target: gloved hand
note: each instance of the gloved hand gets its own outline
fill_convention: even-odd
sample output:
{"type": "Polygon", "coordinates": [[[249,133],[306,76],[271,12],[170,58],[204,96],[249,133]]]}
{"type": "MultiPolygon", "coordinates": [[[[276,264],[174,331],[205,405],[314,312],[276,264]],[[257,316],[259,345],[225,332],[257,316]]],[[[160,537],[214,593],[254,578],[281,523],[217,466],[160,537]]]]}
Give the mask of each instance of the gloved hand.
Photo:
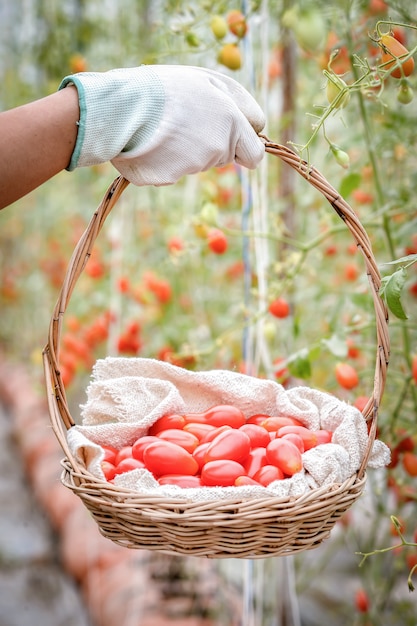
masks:
{"type": "Polygon", "coordinates": [[[265,122],[264,114],[252,96],[234,79],[211,70],[197,67],[169,65],[155,65],[111,70],[103,73],[86,72],[64,77],[59,89],[74,83],[79,95],[80,116],[77,140],[68,170],[110,161],[125,178],[135,185],[164,185],[174,183],[183,176],[227,164],[234,161],[253,170],[264,156],[264,146],[257,134],[263,129],[265,122]]]}

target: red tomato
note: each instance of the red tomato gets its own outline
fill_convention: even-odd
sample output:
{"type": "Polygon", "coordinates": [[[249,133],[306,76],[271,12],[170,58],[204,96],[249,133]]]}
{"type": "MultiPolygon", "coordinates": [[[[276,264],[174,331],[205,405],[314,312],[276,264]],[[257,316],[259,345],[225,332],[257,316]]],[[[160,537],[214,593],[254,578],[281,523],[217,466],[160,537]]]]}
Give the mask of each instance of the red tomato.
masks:
{"type": "Polygon", "coordinates": [[[247,457],[250,451],[251,445],[249,436],[241,430],[231,428],[217,435],[210,443],[206,451],[205,458],[205,462],[223,459],[226,460],[231,460],[239,462],[243,462],[247,457]]]}
{"type": "Polygon", "coordinates": [[[301,425],[299,421],[294,418],[283,416],[279,416],[275,417],[269,417],[260,424],[267,430],[272,432],[277,431],[282,427],[286,426],[301,425]]]}
{"type": "Polygon", "coordinates": [[[417,477],[417,456],[413,452],[409,451],[405,451],[403,455],[402,463],[405,470],[409,476],[413,477],[417,477]]]}
{"type": "Polygon", "coordinates": [[[269,463],[278,467],[286,476],[291,476],[300,471],[301,471],[303,465],[300,451],[295,444],[288,440],[277,438],[270,442],[266,449],[266,457],[269,463]]]}
{"type": "Polygon", "coordinates": [[[257,448],[253,448],[249,453],[248,457],[244,463],[244,467],[246,472],[249,476],[253,478],[256,473],[258,472],[261,467],[267,464],[266,455],[266,447],[259,447],[257,448]]]}
{"type": "Polygon", "coordinates": [[[106,480],[109,481],[113,479],[116,473],[116,467],[110,462],[105,460],[101,462],[101,467],[103,472],[106,480]]]}
{"type": "Polygon", "coordinates": [[[224,426],[217,427],[213,427],[211,431],[209,431],[202,437],[201,442],[201,443],[205,443],[210,442],[215,438],[221,433],[227,430],[232,430],[232,427],[228,425],[224,425],[224,426]]]}
{"type": "Polygon", "coordinates": [[[264,486],[267,486],[271,483],[276,480],[280,480],[284,479],[284,474],[282,470],[275,465],[271,465],[267,464],[260,468],[253,477],[254,480],[264,486]]]}
{"type": "Polygon", "coordinates": [[[252,448],[262,447],[266,447],[270,441],[270,437],[268,433],[265,428],[256,424],[246,423],[239,428],[239,430],[244,432],[249,437],[252,448]]]}
{"type": "Polygon", "coordinates": [[[288,301],[283,298],[277,298],[269,304],[268,311],[274,316],[278,318],[287,318],[290,313],[290,307],[288,301]]]}
{"type": "Polygon", "coordinates": [[[136,440],[132,447],[132,457],[138,460],[143,461],[143,454],[146,447],[151,443],[159,441],[158,436],[154,436],[145,435],[136,440]]]}
{"type": "Polygon", "coordinates": [[[203,466],[205,461],[205,454],[210,444],[210,442],[205,442],[207,443],[200,443],[194,451],[193,454],[194,459],[197,461],[199,468],[200,471],[203,466]]]}
{"type": "Polygon", "coordinates": [[[237,486],[251,486],[255,485],[256,486],[260,486],[260,483],[258,482],[252,478],[244,475],[245,476],[240,476],[236,478],[234,485],[237,486]]]}
{"type": "Polygon", "coordinates": [[[197,488],[201,486],[201,480],[199,476],[193,475],[170,474],[161,476],[158,480],[159,485],[176,485],[183,488],[197,488]]]}
{"type": "Polygon", "coordinates": [[[190,453],[192,453],[199,444],[199,441],[197,437],[191,433],[183,430],[177,429],[168,429],[158,433],[157,437],[161,439],[166,441],[170,441],[182,447],[190,453]]]}
{"type": "Polygon", "coordinates": [[[247,424],[251,424],[262,425],[262,424],[266,419],[270,417],[269,415],[265,414],[256,414],[251,416],[250,416],[246,422],[247,424]]]}
{"type": "Polygon", "coordinates": [[[290,441],[298,448],[301,454],[304,453],[304,443],[302,438],[298,434],[294,433],[283,434],[282,439],[284,439],[290,441]]]}
{"type": "Polygon", "coordinates": [[[184,431],[192,433],[194,435],[201,441],[206,434],[210,431],[214,431],[215,427],[211,425],[203,423],[198,423],[190,422],[186,423],[183,429],[184,431]]]}
{"type": "Polygon", "coordinates": [[[117,465],[115,469],[115,475],[127,472],[136,469],[143,469],[145,466],[143,462],[133,458],[134,457],[125,458],[120,461],[117,465]]]}
{"type": "Polygon", "coordinates": [[[233,486],[238,477],[245,475],[245,471],[242,465],[234,460],[215,460],[205,463],[201,472],[201,481],[204,486],[233,486]]]}
{"type": "Polygon", "coordinates": [[[143,456],[143,461],[148,470],[157,477],[167,474],[180,474],[193,475],[197,473],[199,468],[197,462],[190,453],[180,446],[169,441],[159,440],[160,441],[151,443],[145,448],[143,456]]]}
{"type": "Polygon", "coordinates": [[[156,435],[160,432],[164,430],[171,429],[182,429],[185,424],[185,419],[182,415],[176,414],[167,414],[158,419],[148,430],[148,435],[156,435]]]}
{"type": "Polygon", "coordinates": [[[184,419],[186,424],[192,423],[195,424],[195,423],[202,424],[207,424],[206,413],[204,412],[199,413],[195,413],[189,412],[191,413],[185,413],[183,416],[184,419]]]}
{"type": "Polygon", "coordinates": [[[208,245],[211,251],[217,254],[224,254],[228,247],[228,241],[226,236],[224,232],[217,228],[211,228],[207,235],[207,239],[208,245]]]}
{"type": "Polygon", "coordinates": [[[362,613],[366,613],[369,611],[370,605],[369,598],[365,590],[361,588],[355,592],[355,606],[357,611],[362,613]]]}
{"type": "Polygon", "coordinates": [[[414,59],[411,57],[404,61],[400,61],[400,66],[397,65],[398,59],[408,54],[409,50],[397,39],[388,33],[381,36],[379,42],[382,49],[381,62],[382,64],[386,64],[384,69],[388,70],[392,67],[395,68],[391,71],[391,75],[396,78],[401,78],[404,76],[408,76],[414,71],[414,59]]]}
{"type": "Polygon", "coordinates": [[[103,446],[105,445],[101,446],[104,452],[104,456],[103,460],[115,464],[115,459],[118,451],[117,449],[110,446],[103,446]]]}
{"type": "Polygon", "coordinates": [[[317,445],[331,443],[333,434],[332,432],[325,429],[321,429],[314,431],[314,432],[317,437],[317,445]]]}
{"type": "Polygon", "coordinates": [[[316,433],[303,426],[297,426],[284,426],[278,430],[277,435],[279,438],[286,434],[293,433],[297,434],[302,438],[304,446],[304,450],[306,451],[318,445],[318,437],[316,433]]]}
{"type": "Polygon", "coordinates": [[[337,381],[340,386],[346,389],[352,389],[356,387],[359,383],[359,377],[357,372],[355,368],[351,365],[347,363],[339,362],[335,368],[335,376],[337,381]]]}
{"type": "Polygon", "coordinates": [[[241,410],[232,405],[217,405],[206,411],[205,414],[207,423],[217,427],[219,426],[228,425],[236,429],[243,425],[246,421],[245,417],[241,410]]]}
{"type": "Polygon", "coordinates": [[[132,446],[125,446],[118,450],[114,461],[114,465],[118,465],[123,459],[132,457],[132,446]]]}

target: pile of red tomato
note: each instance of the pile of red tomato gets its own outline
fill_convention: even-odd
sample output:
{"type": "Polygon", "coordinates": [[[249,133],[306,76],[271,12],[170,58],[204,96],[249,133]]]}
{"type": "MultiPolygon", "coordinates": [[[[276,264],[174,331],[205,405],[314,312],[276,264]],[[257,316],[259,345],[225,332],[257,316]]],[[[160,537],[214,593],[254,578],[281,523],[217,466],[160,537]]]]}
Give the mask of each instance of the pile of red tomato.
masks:
{"type": "Polygon", "coordinates": [[[274,481],[290,477],[303,469],[302,453],[320,444],[330,443],[333,434],[327,430],[309,430],[293,417],[275,416],[256,414],[247,419],[241,410],[232,405],[217,405],[202,413],[167,414],[158,419],[148,430],[147,434],[139,438],[130,446],[126,446],[119,450],[102,445],[105,454],[102,467],[106,480],[111,481],[116,475],[138,468],[146,468],[161,485],[172,484],[182,487],[259,485],[266,486],[274,481]]]}

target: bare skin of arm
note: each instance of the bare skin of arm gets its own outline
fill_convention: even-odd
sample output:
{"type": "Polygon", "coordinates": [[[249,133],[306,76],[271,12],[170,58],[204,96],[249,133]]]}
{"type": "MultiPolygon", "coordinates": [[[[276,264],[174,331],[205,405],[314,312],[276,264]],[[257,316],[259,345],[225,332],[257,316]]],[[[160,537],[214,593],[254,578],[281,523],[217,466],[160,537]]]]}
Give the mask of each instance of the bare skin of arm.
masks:
{"type": "Polygon", "coordinates": [[[78,95],[75,87],[70,86],[46,97],[28,104],[0,113],[0,209],[4,208],[44,183],[68,166],[76,143],[79,115],[78,95]]]}

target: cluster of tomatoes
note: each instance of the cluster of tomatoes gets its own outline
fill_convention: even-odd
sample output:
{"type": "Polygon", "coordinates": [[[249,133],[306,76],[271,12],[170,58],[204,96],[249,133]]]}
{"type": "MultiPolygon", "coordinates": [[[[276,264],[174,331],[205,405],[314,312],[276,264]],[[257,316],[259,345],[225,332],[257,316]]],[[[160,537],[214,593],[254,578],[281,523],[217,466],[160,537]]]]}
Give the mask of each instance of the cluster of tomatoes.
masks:
{"type": "Polygon", "coordinates": [[[105,454],[102,467],[106,480],[111,481],[116,475],[138,468],[147,468],[161,485],[172,484],[182,487],[259,485],[266,486],[274,481],[290,477],[302,470],[303,466],[302,454],[313,447],[330,442],[333,434],[327,430],[309,430],[293,417],[271,416],[264,414],[253,415],[247,419],[241,410],[232,405],[217,405],[202,413],[167,414],[158,419],[148,430],[147,434],[139,438],[130,446],[125,446],[120,451],[103,445],[105,454]]]}

